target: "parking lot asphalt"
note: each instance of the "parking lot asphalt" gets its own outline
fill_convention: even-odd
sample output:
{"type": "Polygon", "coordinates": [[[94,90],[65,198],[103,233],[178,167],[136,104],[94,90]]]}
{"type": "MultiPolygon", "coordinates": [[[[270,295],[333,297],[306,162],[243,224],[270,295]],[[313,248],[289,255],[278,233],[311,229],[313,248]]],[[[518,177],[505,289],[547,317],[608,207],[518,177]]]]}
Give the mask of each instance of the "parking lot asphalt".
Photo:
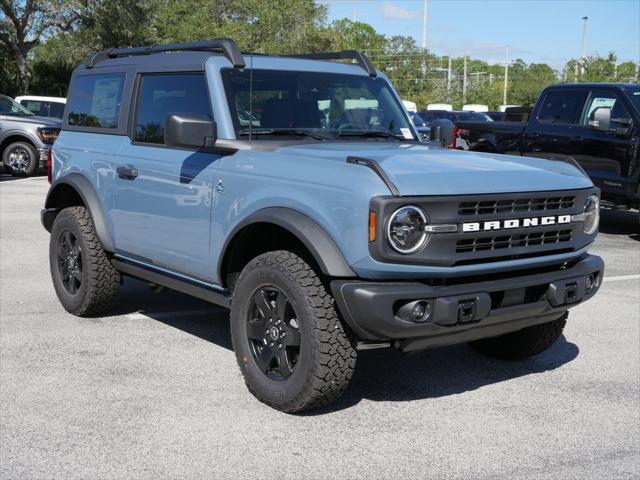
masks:
{"type": "Polygon", "coordinates": [[[104,318],[80,319],[66,313],[58,303],[50,281],[48,265],[48,235],[40,225],[39,214],[48,186],[45,178],[13,180],[3,177],[0,187],[0,479],[74,479],[307,478],[586,479],[639,478],[640,470],[640,232],[637,212],[604,212],[600,235],[592,251],[604,257],[607,267],[603,287],[594,299],[572,310],[564,336],[547,352],[523,362],[502,362],[482,357],[463,344],[408,356],[389,350],[361,352],[352,384],[343,399],[329,408],[300,417],[279,413],[256,401],[246,390],[231,350],[227,311],[175,292],[153,293],[139,281],[126,280],[116,312],[104,318]]]}

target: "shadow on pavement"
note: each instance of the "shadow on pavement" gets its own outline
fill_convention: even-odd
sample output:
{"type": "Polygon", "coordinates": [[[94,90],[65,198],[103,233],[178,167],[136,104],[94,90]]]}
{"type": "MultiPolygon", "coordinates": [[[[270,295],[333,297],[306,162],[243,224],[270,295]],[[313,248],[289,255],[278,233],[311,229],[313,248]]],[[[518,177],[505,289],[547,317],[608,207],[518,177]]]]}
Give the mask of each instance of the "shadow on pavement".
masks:
{"type": "Polygon", "coordinates": [[[4,166],[0,166],[0,182],[6,182],[23,179],[28,178],[45,176],[46,172],[42,168],[38,168],[34,174],[29,177],[23,176],[12,176],[9,172],[4,166]]]}
{"type": "MultiPolygon", "coordinates": [[[[478,389],[484,386],[532,374],[541,373],[558,368],[576,358],[580,350],[575,344],[568,342],[563,335],[548,351],[525,361],[513,362],[500,361],[482,356],[464,344],[407,355],[388,349],[360,352],[356,369],[350,386],[342,398],[322,409],[305,414],[310,415],[324,414],[351,407],[364,399],[376,401],[407,401],[448,396],[478,389]]],[[[171,290],[155,293],[143,282],[127,278],[122,289],[118,309],[112,314],[119,315],[141,312],[148,317],[222,347],[232,350],[227,310],[171,290]],[[204,312],[208,310],[212,313],[188,315],[188,312],[204,312]],[[183,312],[176,316],[166,315],[167,312],[183,312]]],[[[216,374],[212,368],[211,374],[214,378],[216,374]]]]}
{"type": "Polygon", "coordinates": [[[640,241],[640,215],[638,211],[632,210],[625,211],[623,210],[617,210],[603,209],[601,212],[600,224],[599,229],[600,233],[619,235],[626,235],[633,240],[640,241]]]}

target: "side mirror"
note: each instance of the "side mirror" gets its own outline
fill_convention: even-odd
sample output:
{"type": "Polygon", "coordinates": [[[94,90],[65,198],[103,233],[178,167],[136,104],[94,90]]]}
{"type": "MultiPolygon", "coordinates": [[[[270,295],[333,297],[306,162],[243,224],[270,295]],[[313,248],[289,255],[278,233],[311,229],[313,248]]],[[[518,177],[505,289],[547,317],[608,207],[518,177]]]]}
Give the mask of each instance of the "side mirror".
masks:
{"type": "Polygon", "coordinates": [[[589,120],[589,126],[593,129],[599,131],[609,132],[611,127],[611,109],[606,107],[597,107],[593,113],[593,120],[589,120]]]}
{"type": "Polygon", "coordinates": [[[197,149],[214,146],[216,139],[216,124],[212,119],[206,116],[197,114],[170,114],[166,119],[164,136],[166,145],[170,146],[186,148],[195,148],[197,149]]]}
{"type": "Polygon", "coordinates": [[[453,132],[455,128],[455,124],[451,121],[447,119],[438,119],[431,122],[430,129],[430,140],[434,142],[438,142],[443,147],[447,147],[451,145],[454,141],[453,136],[453,132]]]}

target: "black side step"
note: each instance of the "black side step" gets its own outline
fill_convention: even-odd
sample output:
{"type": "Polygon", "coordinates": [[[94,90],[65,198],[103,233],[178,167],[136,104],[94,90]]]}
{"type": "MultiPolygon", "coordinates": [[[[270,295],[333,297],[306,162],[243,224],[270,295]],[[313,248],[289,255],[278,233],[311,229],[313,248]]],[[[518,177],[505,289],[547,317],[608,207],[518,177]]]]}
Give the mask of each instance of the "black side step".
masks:
{"type": "Polygon", "coordinates": [[[389,189],[393,196],[400,196],[400,192],[377,161],[371,159],[360,157],[353,156],[349,156],[346,163],[362,165],[367,167],[373,170],[383,181],[389,189]]]}
{"type": "Polygon", "coordinates": [[[231,302],[231,297],[230,293],[223,291],[217,291],[182,280],[169,275],[157,272],[116,259],[112,259],[112,263],[117,270],[128,275],[175,290],[179,291],[226,308],[230,308],[231,302]]]}

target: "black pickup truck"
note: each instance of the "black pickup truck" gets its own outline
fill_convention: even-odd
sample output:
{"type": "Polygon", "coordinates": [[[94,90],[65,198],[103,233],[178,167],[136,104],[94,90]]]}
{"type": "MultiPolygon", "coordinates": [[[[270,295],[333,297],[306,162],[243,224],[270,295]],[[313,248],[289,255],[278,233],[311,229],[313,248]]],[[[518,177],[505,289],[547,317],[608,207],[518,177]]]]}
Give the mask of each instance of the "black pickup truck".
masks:
{"type": "Polygon", "coordinates": [[[456,121],[454,130],[455,148],[577,162],[582,167],[601,190],[603,200],[619,208],[638,208],[640,199],[640,84],[599,84],[565,84],[548,87],[541,93],[527,123],[501,122],[472,122],[456,121]]]}

